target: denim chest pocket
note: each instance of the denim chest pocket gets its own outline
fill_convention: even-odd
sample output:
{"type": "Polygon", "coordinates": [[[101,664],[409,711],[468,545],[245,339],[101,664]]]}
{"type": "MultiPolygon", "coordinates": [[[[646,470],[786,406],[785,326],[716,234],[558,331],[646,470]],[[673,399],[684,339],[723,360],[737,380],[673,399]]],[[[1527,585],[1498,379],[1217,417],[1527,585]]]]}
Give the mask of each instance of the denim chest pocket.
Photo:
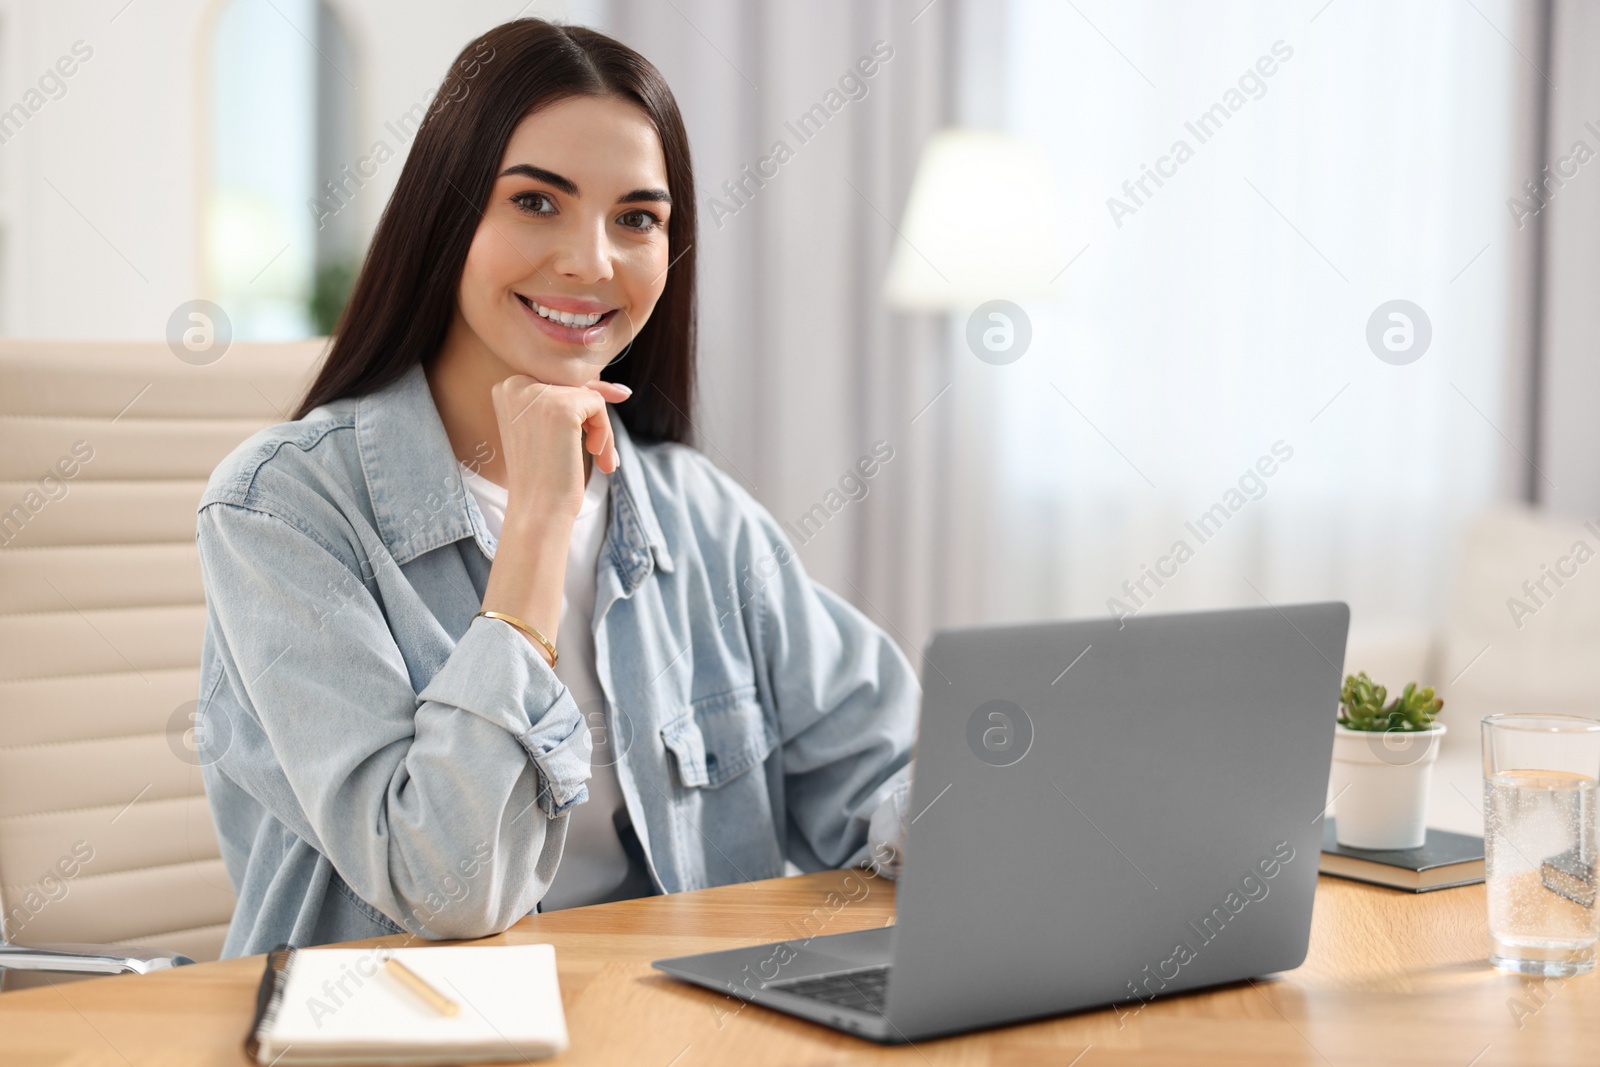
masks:
{"type": "Polygon", "coordinates": [[[680,782],[685,787],[717,789],[764,761],[776,745],[777,738],[769,726],[753,685],[697,701],[662,727],[660,733],[663,743],[674,759],[680,782]]]}

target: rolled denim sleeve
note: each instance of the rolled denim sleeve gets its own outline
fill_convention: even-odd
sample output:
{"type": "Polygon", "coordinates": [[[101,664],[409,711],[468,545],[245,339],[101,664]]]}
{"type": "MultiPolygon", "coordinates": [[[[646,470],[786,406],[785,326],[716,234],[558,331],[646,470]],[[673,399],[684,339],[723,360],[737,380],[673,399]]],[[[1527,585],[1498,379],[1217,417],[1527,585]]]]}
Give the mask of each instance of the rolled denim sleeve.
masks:
{"type": "Polygon", "coordinates": [[[547,817],[555,817],[587,798],[586,782],[591,772],[578,709],[541,655],[509,625],[480,617],[473,622],[445,664],[417,697],[421,701],[464,710],[514,735],[538,769],[543,782],[538,804],[547,817]],[[535,719],[528,703],[529,695],[558,688],[560,699],[535,719]]]}
{"type": "Polygon", "coordinates": [[[780,564],[774,574],[759,586],[758,615],[764,665],[780,724],[788,817],[800,840],[790,840],[790,859],[803,868],[866,864],[891,877],[898,873],[920,691],[913,667],[893,640],[852,605],[810,578],[778,525],[762,511],[762,551],[780,564]]]}
{"type": "Polygon", "coordinates": [[[207,660],[220,670],[206,714],[231,719],[231,744],[216,766],[327,857],[338,874],[359,897],[413,933],[432,938],[472,938],[497,933],[536,907],[554,877],[565,838],[568,809],[587,798],[588,758],[578,709],[566,688],[524,638],[502,622],[476,618],[430,677],[413,679],[381,605],[386,583],[404,584],[393,560],[370,566],[351,545],[333,545],[285,515],[232,503],[210,503],[199,513],[197,537],[208,603],[207,660]]]}

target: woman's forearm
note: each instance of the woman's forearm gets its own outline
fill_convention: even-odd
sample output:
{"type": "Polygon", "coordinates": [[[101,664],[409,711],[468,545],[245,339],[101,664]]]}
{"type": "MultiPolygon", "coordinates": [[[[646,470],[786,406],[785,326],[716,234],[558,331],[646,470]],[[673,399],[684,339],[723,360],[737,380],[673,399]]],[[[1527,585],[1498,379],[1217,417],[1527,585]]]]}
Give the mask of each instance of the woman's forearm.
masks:
{"type": "Polygon", "coordinates": [[[555,643],[560,619],[567,556],[573,523],[572,518],[557,514],[531,514],[518,510],[514,504],[507,512],[481,606],[483,610],[507,613],[524,621],[555,643]]]}

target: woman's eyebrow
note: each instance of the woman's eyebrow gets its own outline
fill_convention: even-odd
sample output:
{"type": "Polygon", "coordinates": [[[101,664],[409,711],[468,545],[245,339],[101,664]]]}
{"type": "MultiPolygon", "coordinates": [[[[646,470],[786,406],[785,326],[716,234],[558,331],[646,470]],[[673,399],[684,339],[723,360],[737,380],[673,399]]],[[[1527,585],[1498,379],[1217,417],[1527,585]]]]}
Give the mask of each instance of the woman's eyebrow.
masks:
{"type": "MultiPolygon", "coordinates": [[[[550,171],[530,164],[520,163],[506,168],[499,176],[523,176],[549,185],[570,196],[577,197],[581,195],[578,186],[569,179],[550,171]]],[[[640,188],[624,194],[617,199],[618,204],[646,202],[672,204],[672,198],[666,190],[657,188],[640,188]]]]}
{"type": "Polygon", "coordinates": [[[576,197],[580,195],[576,184],[559,174],[528,164],[514,164],[501,172],[500,177],[519,175],[550,185],[567,194],[576,197]]]}
{"type": "Polygon", "coordinates": [[[619,197],[617,201],[618,204],[645,202],[655,202],[669,205],[673,202],[670,194],[664,189],[653,188],[635,189],[619,197]]]}

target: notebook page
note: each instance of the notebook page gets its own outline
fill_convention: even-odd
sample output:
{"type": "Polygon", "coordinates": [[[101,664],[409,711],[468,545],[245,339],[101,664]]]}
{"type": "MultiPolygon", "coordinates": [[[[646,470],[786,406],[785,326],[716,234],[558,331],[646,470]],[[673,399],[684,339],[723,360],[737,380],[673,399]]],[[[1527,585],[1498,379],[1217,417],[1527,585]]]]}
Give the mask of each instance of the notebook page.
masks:
{"type": "Polygon", "coordinates": [[[293,1046],[285,1062],[322,1050],[356,1050],[424,1052],[433,1048],[516,1059],[550,1056],[567,1047],[567,1034],[552,945],[460,946],[394,949],[393,957],[461,1007],[458,1016],[441,1015],[386,969],[379,949],[306,949],[295,953],[277,1015],[263,1041],[263,1055],[268,1059],[293,1046]]]}

